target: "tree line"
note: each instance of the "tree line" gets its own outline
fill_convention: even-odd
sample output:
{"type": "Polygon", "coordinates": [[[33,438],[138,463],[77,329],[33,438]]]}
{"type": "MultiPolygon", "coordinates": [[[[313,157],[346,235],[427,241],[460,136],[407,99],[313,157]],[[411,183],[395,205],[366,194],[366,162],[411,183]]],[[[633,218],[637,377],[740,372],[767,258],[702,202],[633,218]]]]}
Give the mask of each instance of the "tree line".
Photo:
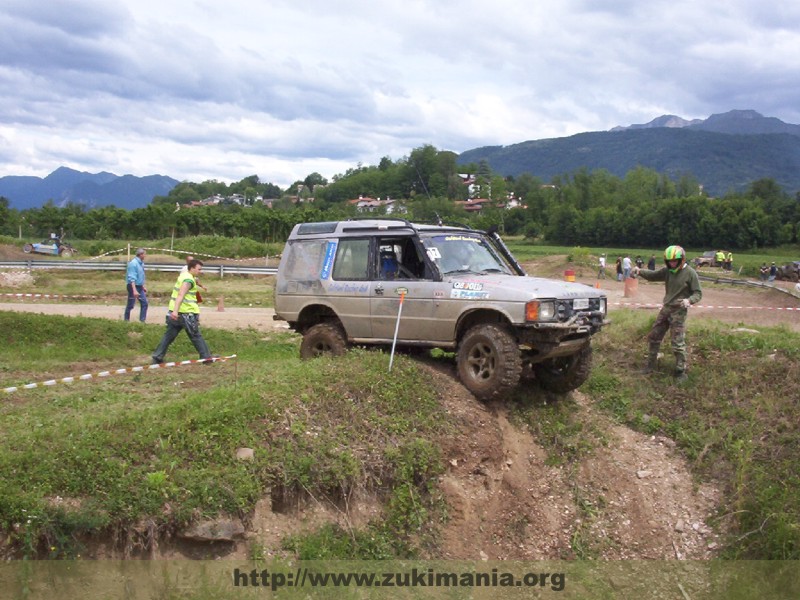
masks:
{"type": "Polygon", "coordinates": [[[772,178],[754,181],[744,191],[713,198],[704,193],[700,184],[688,174],[676,180],[642,166],[620,178],[604,170],[583,169],[544,181],[527,173],[515,178],[494,174],[486,163],[458,165],[456,154],[425,145],[397,162],[385,156],[377,166],[358,166],[332,178],[330,182],[315,172],[284,190],[253,175],[231,185],[215,181],[179,184],[166,196],[158,196],[145,208],[126,210],[111,206],[90,209],[73,203],[60,208],[51,201],[41,207],[19,211],[9,208],[8,200],[0,197],[0,233],[12,236],[38,237],[61,231],[77,240],[154,239],[203,235],[239,236],[270,243],[284,241],[295,223],[362,216],[348,200],[364,197],[396,199],[404,212],[392,214],[417,221],[445,220],[484,229],[495,225],[508,235],[521,235],[559,245],[638,247],[659,247],[675,243],[690,247],[752,249],[800,242],[800,195],[790,196],[772,178]],[[189,202],[217,194],[224,196],[240,193],[248,199],[248,205],[190,206],[189,202]],[[472,194],[493,201],[478,213],[468,212],[460,202],[471,194],[461,177],[469,173],[474,186],[472,194]],[[510,210],[504,206],[511,194],[522,204],[510,210]],[[273,199],[271,207],[253,200],[258,197],[273,199]]]}

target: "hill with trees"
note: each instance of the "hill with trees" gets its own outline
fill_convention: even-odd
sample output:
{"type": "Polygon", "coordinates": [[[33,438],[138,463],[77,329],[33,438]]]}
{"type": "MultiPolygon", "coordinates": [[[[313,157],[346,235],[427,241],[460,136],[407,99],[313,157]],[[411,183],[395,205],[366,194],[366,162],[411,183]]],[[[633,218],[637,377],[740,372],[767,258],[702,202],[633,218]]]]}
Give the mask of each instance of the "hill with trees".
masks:
{"type": "Polygon", "coordinates": [[[581,169],[595,170],[602,169],[620,177],[638,167],[646,167],[675,179],[686,177],[696,179],[706,193],[717,196],[730,192],[743,192],[752,181],[766,178],[773,179],[791,194],[800,190],[800,125],[789,124],[773,117],[766,117],[752,110],[734,110],[726,113],[711,115],[708,119],[689,121],[673,115],[665,115],[645,124],[614,128],[610,131],[583,133],[567,137],[522,142],[507,146],[488,146],[463,152],[459,157],[459,164],[486,162],[495,173],[515,177],[527,172],[545,180],[581,169]]]}

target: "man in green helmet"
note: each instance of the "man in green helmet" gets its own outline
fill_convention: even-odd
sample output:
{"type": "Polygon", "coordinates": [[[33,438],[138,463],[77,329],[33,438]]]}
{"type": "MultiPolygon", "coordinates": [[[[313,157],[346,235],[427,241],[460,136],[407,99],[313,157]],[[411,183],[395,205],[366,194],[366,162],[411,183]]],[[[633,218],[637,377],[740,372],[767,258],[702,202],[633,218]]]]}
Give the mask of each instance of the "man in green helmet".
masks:
{"type": "Polygon", "coordinates": [[[676,360],[675,369],[675,377],[678,382],[686,382],[687,356],[685,337],[688,308],[702,299],[702,291],[697,272],[686,263],[686,254],[681,246],[674,245],[667,247],[664,253],[665,266],[657,270],[639,269],[637,274],[647,281],[664,281],[666,289],[662,307],[648,336],[648,360],[643,372],[649,374],[656,370],[658,351],[667,330],[671,330],[671,347],[676,360]]]}

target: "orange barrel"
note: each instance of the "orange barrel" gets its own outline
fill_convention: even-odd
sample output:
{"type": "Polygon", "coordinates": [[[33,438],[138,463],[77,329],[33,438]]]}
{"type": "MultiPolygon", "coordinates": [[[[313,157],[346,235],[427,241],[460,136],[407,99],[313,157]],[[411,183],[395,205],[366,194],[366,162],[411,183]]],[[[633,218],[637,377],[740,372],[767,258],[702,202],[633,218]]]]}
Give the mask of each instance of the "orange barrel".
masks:
{"type": "Polygon", "coordinates": [[[575,280],[575,271],[573,270],[565,270],[564,274],[565,278],[566,281],[570,282],[574,282],[575,280]]]}
{"type": "Polygon", "coordinates": [[[629,278],[624,281],[624,298],[635,298],[638,294],[638,278],[629,278]]]}

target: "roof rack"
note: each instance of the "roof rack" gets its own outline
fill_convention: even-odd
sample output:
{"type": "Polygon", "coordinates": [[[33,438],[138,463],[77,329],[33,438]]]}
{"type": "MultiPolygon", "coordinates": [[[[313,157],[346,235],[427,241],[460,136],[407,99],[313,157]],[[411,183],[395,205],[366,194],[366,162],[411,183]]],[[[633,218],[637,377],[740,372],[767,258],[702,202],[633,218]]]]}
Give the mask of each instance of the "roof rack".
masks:
{"type": "MultiPolygon", "coordinates": [[[[397,225],[380,225],[374,228],[382,231],[389,230],[398,230],[409,229],[416,231],[416,227],[412,223],[405,219],[390,217],[350,217],[342,222],[373,221],[387,221],[397,223],[397,225]]],[[[342,226],[342,232],[353,231],[363,231],[366,227],[352,227],[342,226]]]]}

